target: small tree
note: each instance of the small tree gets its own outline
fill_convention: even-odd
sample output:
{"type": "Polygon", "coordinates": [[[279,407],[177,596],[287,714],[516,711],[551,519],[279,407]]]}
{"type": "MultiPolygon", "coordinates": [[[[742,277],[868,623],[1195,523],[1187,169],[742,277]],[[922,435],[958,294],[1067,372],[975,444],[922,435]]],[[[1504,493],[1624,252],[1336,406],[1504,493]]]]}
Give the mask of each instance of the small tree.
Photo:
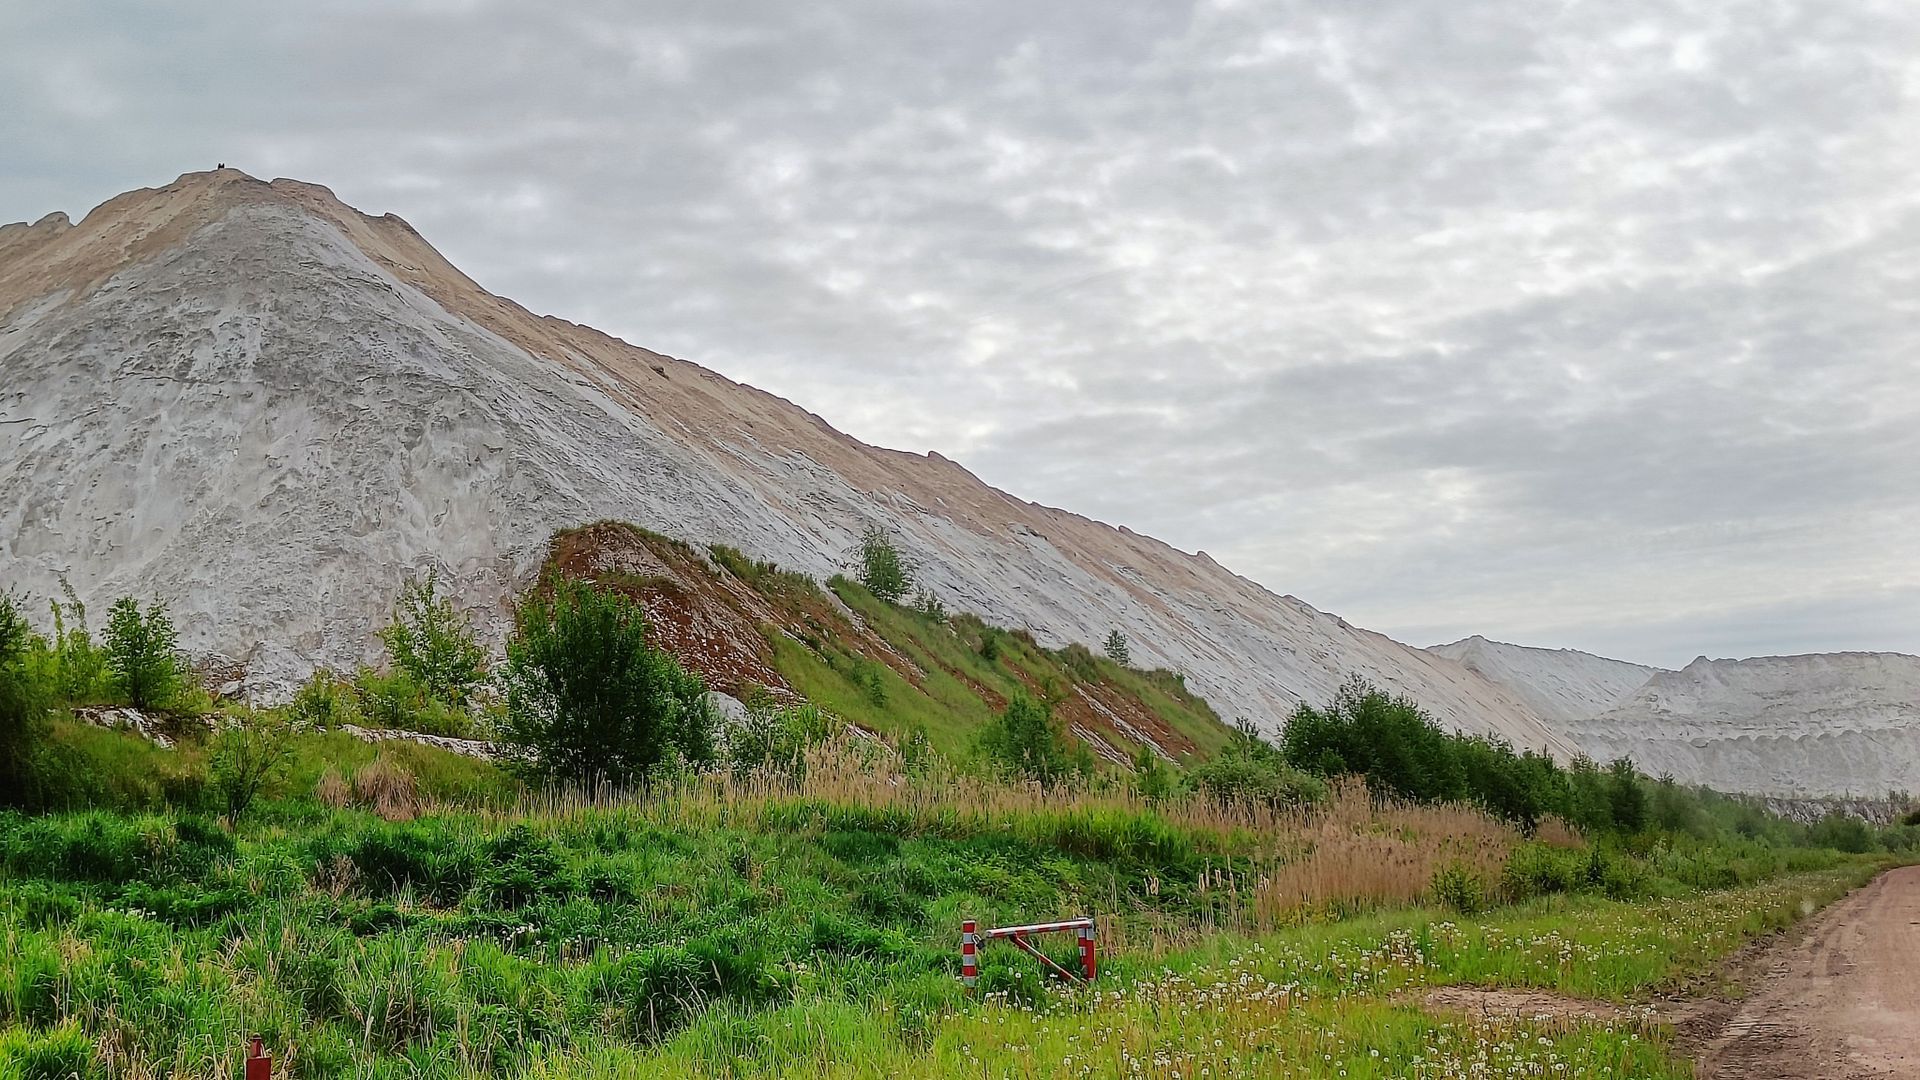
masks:
{"type": "Polygon", "coordinates": [[[25,799],[35,753],[42,738],[51,695],[35,660],[45,655],[45,647],[23,617],[19,600],[10,592],[0,591],[0,804],[25,799]]]}
{"type": "Polygon", "coordinates": [[[1315,777],[1289,766],[1280,751],[1267,742],[1249,719],[1241,718],[1226,746],[1213,758],[1191,770],[1190,777],[1195,788],[1223,807],[1245,804],[1276,806],[1319,801],[1325,794],[1325,786],[1315,777]]]}
{"type": "Polygon", "coordinates": [[[88,625],[86,608],[66,578],[61,576],[60,585],[66,602],[49,600],[54,624],[54,634],[51,642],[54,665],[55,691],[62,701],[77,703],[99,700],[110,692],[105,658],[93,642],[88,625]]]}
{"type": "Polygon", "coordinates": [[[1178,791],[1179,779],[1157,753],[1149,746],[1141,745],[1132,760],[1135,773],[1133,782],[1136,793],[1150,805],[1157,806],[1171,798],[1178,791]]]}
{"type": "Polygon", "coordinates": [[[290,757],[289,733],[283,723],[264,714],[255,714],[234,721],[214,736],[209,745],[208,762],[210,778],[223,800],[229,824],[237,824],[239,818],[269,785],[278,781],[285,771],[290,757]]]}
{"type": "Polygon", "coordinates": [[[913,584],[913,574],[904,557],[883,528],[874,524],[866,530],[861,539],[858,552],[860,565],[859,580],[876,597],[887,603],[897,603],[908,593],[913,584]]]}
{"type": "Polygon", "coordinates": [[[379,633],[394,663],[429,699],[452,709],[466,709],[474,692],[486,677],[486,654],[477,641],[471,624],[449,599],[437,594],[438,570],[429,570],[425,578],[411,582],[403,589],[390,624],[379,633]]]}
{"type": "Polygon", "coordinates": [[[544,780],[578,782],[605,779],[623,783],[643,779],[650,770],[676,759],[703,763],[714,759],[714,715],[700,677],[684,670],[671,655],[648,645],[646,615],[636,602],[617,592],[574,579],[560,578],[519,605],[504,674],[508,701],[501,734],[524,750],[526,770],[544,780]]]}
{"type": "Polygon", "coordinates": [[[1049,706],[1017,693],[1002,715],[984,729],[980,738],[980,747],[987,759],[1004,772],[1050,785],[1063,777],[1072,765],[1061,735],[1055,730],[1049,706]]]}
{"type": "Polygon", "coordinates": [[[137,708],[147,709],[163,707],[173,701],[183,687],[185,678],[177,648],[177,632],[161,602],[153,602],[143,614],[138,603],[132,597],[123,597],[111,607],[106,633],[106,663],[115,689],[137,708]]]}
{"type": "Polygon", "coordinates": [[[1131,664],[1127,637],[1117,629],[1113,629],[1103,643],[1104,652],[1111,661],[1124,667],[1131,664]]]}

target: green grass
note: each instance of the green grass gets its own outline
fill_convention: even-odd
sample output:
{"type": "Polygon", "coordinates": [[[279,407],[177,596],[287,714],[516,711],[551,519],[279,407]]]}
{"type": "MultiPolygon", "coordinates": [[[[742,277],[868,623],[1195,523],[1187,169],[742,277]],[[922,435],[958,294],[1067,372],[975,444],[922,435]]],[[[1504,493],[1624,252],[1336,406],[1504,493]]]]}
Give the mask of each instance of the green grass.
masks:
{"type": "Polygon", "coordinates": [[[1486,1060],[1493,1075],[1681,1078],[1693,1075],[1672,1053],[1671,1032],[1639,1015],[1603,1022],[1525,1022],[1431,1014],[1418,1007],[1419,988],[1455,984],[1528,987],[1624,1002],[1681,985],[1754,936],[1783,927],[1865,879],[1875,867],[1862,859],[1828,869],[1652,908],[1592,898],[1555,898],[1464,924],[1434,911],[1416,910],[1299,928],[1251,940],[1224,937],[1150,965],[1122,965],[1097,995],[1054,994],[1036,1007],[1028,995],[996,996],[941,1012],[920,1001],[884,1001],[874,1010],[809,999],[757,1014],[718,1009],[657,1049],[606,1048],[540,1075],[614,1076],[685,1075],[872,1077],[938,1075],[1003,1077],[1458,1077],[1472,1060],[1486,1060]]]}
{"type": "MultiPolygon", "coordinates": [[[[336,734],[304,738],[284,785],[234,833],[191,811],[0,814],[0,1062],[90,1062],[90,1075],[228,1077],[243,1034],[263,1033],[291,1077],[374,1077],[748,1075],[1129,1075],[1128,1058],[1169,1063],[1150,1075],[1349,1075],[1420,1075],[1410,1064],[1506,1045],[1520,1062],[1674,1076],[1659,1032],[1632,1026],[1505,1032],[1421,1013],[1403,992],[1442,981],[1532,986],[1631,1001],[1703,968],[1751,934],[1785,923],[1868,873],[1873,860],[1818,851],[1658,849],[1634,864],[1656,905],[1561,893],[1473,919],[1413,908],[1250,934],[1249,897],[1211,872],[1251,881],[1292,848],[1199,811],[1154,811],[1113,797],[961,788],[892,792],[876,803],[821,773],[811,796],[705,788],[617,806],[538,800],[498,810],[512,786],[491,767],[419,747],[370,747],[336,734]],[[1098,999],[1040,985],[1024,957],[997,945],[983,958],[983,999],[969,999],[955,982],[955,930],[963,916],[994,923],[1086,913],[1102,914],[1107,955],[1098,999]],[[379,753],[408,761],[448,805],[419,821],[389,822],[358,810],[327,810],[300,790],[327,763],[345,771],[379,753]],[[1758,883],[1706,892],[1686,879],[1720,881],[1728,871],[1758,883]]],[[[194,752],[139,749],[130,735],[68,731],[100,762],[147,769],[194,752]]]]}
{"type": "Polygon", "coordinates": [[[912,679],[855,651],[831,634],[816,634],[812,642],[800,642],[771,627],[764,631],[780,675],[807,699],[869,729],[896,737],[922,730],[938,751],[956,758],[970,754],[981,731],[1015,694],[1071,693],[1076,683],[1100,683],[1121,699],[1132,697],[1196,747],[1203,758],[1226,744],[1229,732],[1203,700],[1184,692],[1174,680],[1127,669],[1084,651],[1079,665],[1068,662],[1068,650],[1051,651],[1040,648],[1023,635],[1000,631],[1000,654],[994,661],[980,655],[979,636],[996,632],[968,615],[937,621],[911,609],[882,602],[856,582],[836,577],[828,586],[884,642],[917,669],[912,679]],[[885,695],[876,701],[860,677],[877,666],[885,695]]]}

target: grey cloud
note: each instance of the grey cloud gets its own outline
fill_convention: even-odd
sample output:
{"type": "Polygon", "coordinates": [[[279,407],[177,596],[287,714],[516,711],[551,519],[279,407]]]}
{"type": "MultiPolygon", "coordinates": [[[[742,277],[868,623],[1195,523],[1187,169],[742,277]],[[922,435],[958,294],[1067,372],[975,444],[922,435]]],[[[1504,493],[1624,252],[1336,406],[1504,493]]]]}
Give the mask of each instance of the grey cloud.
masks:
{"type": "Polygon", "coordinates": [[[871,442],[951,455],[1005,489],[1150,532],[1364,624],[1416,641],[1479,633],[1681,664],[1696,653],[1791,652],[1860,640],[1920,652],[1920,577],[1906,539],[1920,529],[1920,379],[1914,378],[1920,12],[1899,0],[1448,4],[1439,0],[840,4],[423,3],[302,4],[264,20],[251,5],[6,5],[0,34],[35,43],[0,67],[1,219],[32,218],[220,161],[323,183],[365,210],[398,212],[491,290],[782,394],[871,442]]]}

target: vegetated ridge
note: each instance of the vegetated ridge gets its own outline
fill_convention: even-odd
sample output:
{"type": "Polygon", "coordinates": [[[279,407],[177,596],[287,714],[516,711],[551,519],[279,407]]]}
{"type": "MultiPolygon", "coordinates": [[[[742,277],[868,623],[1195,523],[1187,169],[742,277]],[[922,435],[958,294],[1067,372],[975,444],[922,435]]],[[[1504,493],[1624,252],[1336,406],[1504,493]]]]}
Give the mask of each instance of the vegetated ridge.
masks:
{"type": "Polygon", "coordinates": [[[883,526],[916,564],[918,580],[951,608],[1030,632],[1049,648],[1125,633],[1137,664],[1174,670],[1221,712],[1275,728],[1300,700],[1322,700],[1353,673],[1416,698],[1451,726],[1565,754],[1571,746],[1509,692],[1451,661],[1384,638],[1149,538],[997,492],[948,459],[870,448],[787,402],[709,371],[494,297],[452,266],[399,217],[362,215],[317,186],[218,169],[114,197],[74,225],[62,214],[0,229],[0,576],[35,596],[57,595],[63,575],[89,604],[132,593],[171,604],[187,648],[236,661],[257,685],[289,685],[319,663],[345,668],[376,655],[373,637],[402,581],[431,565],[496,636],[510,595],[529,584],[556,529],[603,519],[632,520],[703,548],[718,543],[820,580],[834,575],[865,528],[883,526]]]}

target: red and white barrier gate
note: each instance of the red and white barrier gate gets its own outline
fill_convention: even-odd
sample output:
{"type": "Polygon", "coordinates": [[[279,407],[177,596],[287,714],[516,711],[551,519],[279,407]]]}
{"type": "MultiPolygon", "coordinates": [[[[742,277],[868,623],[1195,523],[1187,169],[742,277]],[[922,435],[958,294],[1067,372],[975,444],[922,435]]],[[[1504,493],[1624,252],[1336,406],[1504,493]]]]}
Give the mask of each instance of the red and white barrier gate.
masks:
{"type": "Polygon", "coordinates": [[[1084,917],[1064,921],[995,928],[980,932],[974,920],[964,920],[961,938],[962,982],[970,992],[977,986],[978,972],[977,952],[981,942],[1004,938],[1037,960],[1045,970],[1070,982],[1091,983],[1096,975],[1095,925],[1093,917],[1084,917]],[[1033,935],[1077,931],[1079,950],[1079,973],[1069,970],[1040,951],[1030,940],[1033,935]]]}

